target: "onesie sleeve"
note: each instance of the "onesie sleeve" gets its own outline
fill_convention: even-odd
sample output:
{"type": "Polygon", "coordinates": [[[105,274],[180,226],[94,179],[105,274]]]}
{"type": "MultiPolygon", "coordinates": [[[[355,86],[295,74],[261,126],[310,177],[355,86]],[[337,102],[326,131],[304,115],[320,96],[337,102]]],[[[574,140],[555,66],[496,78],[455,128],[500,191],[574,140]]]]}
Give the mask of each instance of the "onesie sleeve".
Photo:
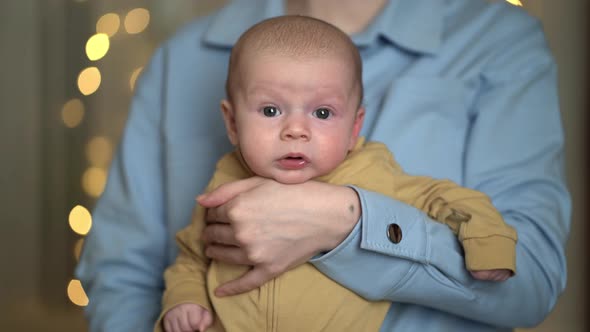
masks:
{"type": "MultiPolygon", "coordinates": [[[[179,231],[176,235],[176,241],[179,248],[179,252],[175,262],[165,270],[164,277],[166,288],[163,294],[162,301],[162,311],[156,322],[154,330],[156,332],[163,331],[162,324],[164,316],[168,311],[179,304],[188,303],[194,303],[199,305],[212,312],[212,307],[208,299],[206,285],[206,274],[209,260],[204,254],[203,246],[200,240],[201,235],[205,222],[205,217],[206,209],[196,203],[193,214],[192,220],[190,225],[179,231]]],[[[208,191],[215,187],[213,179],[207,188],[208,191]]]]}
{"type": "Polygon", "coordinates": [[[469,271],[499,269],[508,269],[516,273],[516,249],[517,235],[514,229],[505,223],[501,215],[493,205],[488,196],[480,192],[463,187],[449,180],[439,180],[422,176],[412,176],[401,172],[395,175],[393,195],[391,197],[416,207],[427,213],[432,219],[445,224],[456,234],[464,249],[466,266],[469,271]]]}
{"type": "Polygon", "coordinates": [[[385,145],[377,142],[368,142],[361,148],[357,148],[333,177],[333,181],[342,184],[352,185],[379,193],[422,210],[431,218],[448,226],[458,238],[463,247],[466,267],[469,271],[499,269],[508,269],[516,273],[516,247],[517,236],[516,231],[505,223],[501,215],[493,205],[488,196],[478,191],[463,187],[449,180],[441,180],[423,176],[414,176],[403,172],[385,145]]]}

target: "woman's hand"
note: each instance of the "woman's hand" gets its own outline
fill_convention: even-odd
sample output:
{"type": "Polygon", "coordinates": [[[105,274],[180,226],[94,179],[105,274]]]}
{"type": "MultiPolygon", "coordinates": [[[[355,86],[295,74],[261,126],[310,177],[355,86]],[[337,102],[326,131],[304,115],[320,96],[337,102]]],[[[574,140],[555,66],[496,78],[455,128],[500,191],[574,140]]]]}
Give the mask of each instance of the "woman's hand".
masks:
{"type": "Polygon", "coordinates": [[[318,253],[331,250],[341,243],[354,227],[360,217],[360,203],[356,192],[351,188],[312,181],[301,184],[285,185],[259,176],[222,185],[212,192],[197,197],[198,202],[208,209],[207,224],[202,234],[206,247],[206,255],[210,258],[228,263],[253,266],[250,270],[239,278],[222,285],[215,290],[216,296],[225,296],[239,294],[256,288],[286,271],[304,263],[318,253]]]}

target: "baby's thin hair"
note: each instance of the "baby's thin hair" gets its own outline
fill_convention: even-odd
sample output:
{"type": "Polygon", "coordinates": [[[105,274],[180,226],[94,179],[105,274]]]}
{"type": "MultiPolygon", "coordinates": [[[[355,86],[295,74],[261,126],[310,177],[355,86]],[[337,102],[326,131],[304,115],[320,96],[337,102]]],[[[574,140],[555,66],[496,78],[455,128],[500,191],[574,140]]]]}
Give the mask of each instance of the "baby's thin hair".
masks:
{"type": "Polygon", "coordinates": [[[237,83],[235,75],[240,62],[241,57],[251,52],[260,53],[271,50],[273,54],[284,55],[296,58],[318,57],[331,56],[349,58],[353,67],[354,79],[359,95],[359,106],[363,98],[362,75],[362,62],[358,50],[351,40],[349,36],[335,26],[321,20],[305,16],[293,15],[288,15],[268,19],[260,22],[253,26],[243,33],[231,51],[226,89],[227,96],[231,101],[233,92],[237,83]]]}

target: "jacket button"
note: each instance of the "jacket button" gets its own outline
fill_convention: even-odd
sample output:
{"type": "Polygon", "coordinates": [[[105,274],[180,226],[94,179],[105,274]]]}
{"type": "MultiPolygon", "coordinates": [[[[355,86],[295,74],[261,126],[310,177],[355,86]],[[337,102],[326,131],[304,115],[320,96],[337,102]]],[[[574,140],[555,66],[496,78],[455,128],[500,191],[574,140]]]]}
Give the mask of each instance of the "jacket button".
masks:
{"type": "Polygon", "coordinates": [[[387,236],[391,242],[395,244],[399,243],[402,239],[402,232],[401,228],[398,224],[394,223],[391,223],[387,228],[387,236]]]}

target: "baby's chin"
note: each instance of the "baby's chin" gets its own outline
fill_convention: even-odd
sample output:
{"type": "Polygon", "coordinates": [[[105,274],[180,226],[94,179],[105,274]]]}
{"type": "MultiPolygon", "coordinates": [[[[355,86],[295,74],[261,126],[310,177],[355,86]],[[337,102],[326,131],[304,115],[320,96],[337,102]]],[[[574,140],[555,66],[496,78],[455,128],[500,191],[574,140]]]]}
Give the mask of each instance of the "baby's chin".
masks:
{"type": "Polygon", "coordinates": [[[311,176],[307,174],[302,174],[302,172],[294,171],[284,171],[286,172],[282,172],[279,174],[274,174],[273,179],[278,182],[284,184],[300,184],[306,182],[316,177],[312,176],[311,176]]]}

